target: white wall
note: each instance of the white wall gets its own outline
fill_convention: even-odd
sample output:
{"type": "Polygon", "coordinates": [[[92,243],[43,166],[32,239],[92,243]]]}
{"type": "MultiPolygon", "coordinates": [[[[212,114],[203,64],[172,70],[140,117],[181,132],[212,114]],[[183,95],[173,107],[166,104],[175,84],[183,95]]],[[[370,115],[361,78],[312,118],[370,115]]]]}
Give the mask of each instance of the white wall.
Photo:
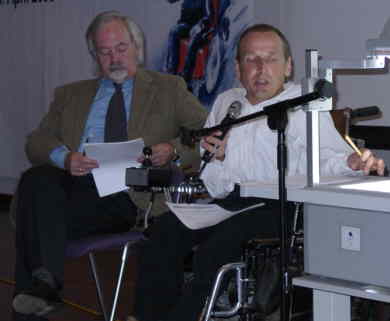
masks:
{"type": "Polygon", "coordinates": [[[279,28],[281,27],[280,23],[282,11],[282,0],[254,0],[255,23],[264,23],[273,25],[279,28]]]}
{"type": "MultiPolygon", "coordinates": [[[[311,48],[319,50],[320,55],[327,59],[362,59],[366,52],[365,47],[366,39],[377,38],[382,30],[384,24],[390,16],[390,2],[386,0],[380,0],[370,3],[365,0],[329,0],[325,1],[297,0],[256,1],[255,13],[256,21],[274,24],[282,30],[290,41],[295,63],[295,80],[299,82],[304,75],[304,60],[305,50],[311,48]]],[[[363,125],[379,125],[390,126],[390,106],[389,102],[390,94],[388,88],[390,84],[390,72],[383,75],[379,74],[369,75],[340,75],[336,77],[338,96],[337,107],[349,106],[354,107],[360,107],[372,105],[378,105],[383,113],[383,117],[377,120],[367,121],[363,125]]]]}
{"type": "MultiPolygon", "coordinates": [[[[318,49],[320,54],[326,59],[358,59],[364,57],[366,53],[366,40],[372,38],[378,38],[386,21],[390,16],[390,2],[386,0],[378,0],[371,2],[363,0],[331,0],[323,1],[301,0],[291,1],[285,0],[283,4],[283,20],[289,23],[285,27],[293,48],[293,53],[296,58],[297,77],[304,77],[304,49],[309,48],[318,49]]],[[[385,74],[355,75],[342,75],[336,76],[338,95],[337,107],[351,106],[353,108],[376,105],[382,110],[382,118],[369,121],[360,122],[361,125],[371,125],[390,126],[390,73],[385,74]]],[[[390,151],[376,151],[386,162],[390,165],[390,151]]],[[[383,137],[383,139],[390,139],[390,137],[383,137]]]]}
{"type": "MultiPolygon", "coordinates": [[[[370,2],[365,0],[329,0],[325,1],[311,0],[280,0],[276,1],[256,1],[256,21],[275,24],[285,33],[291,44],[295,65],[295,80],[300,81],[305,74],[304,65],[305,49],[318,49],[320,55],[327,59],[362,59],[366,53],[366,40],[372,38],[378,38],[386,21],[390,16],[390,2],[386,0],[378,0],[370,2]]],[[[338,75],[335,80],[337,85],[338,97],[335,107],[341,107],[349,106],[353,108],[376,105],[380,108],[383,114],[380,119],[360,122],[359,125],[367,125],[390,126],[390,72],[385,74],[355,75],[338,75]]],[[[390,151],[378,151],[378,155],[385,158],[390,165],[390,151]]]]}
{"type": "MultiPolygon", "coordinates": [[[[378,37],[386,20],[390,17],[390,2],[386,0],[377,0],[371,3],[364,0],[331,0],[323,1],[301,0],[291,1],[287,0],[282,3],[282,26],[290,39],[296,64],[296,73],[298,81],[304,74],[304,50],[308,48],[318,49],[320,54],[326,59],[360,59],[366,54],[365,43],[367,39],[378,37]]],[[[388,89],[390,84],[390,73],[383,75],[345,75],[336,77],[339,99],[338,97],[337,108],[346,106],[357,107],[372,105],[377,105],[383,110],[383,118],[366,122],[365,125],[390,125],[390,108],[389,103],[390,93],[388,89]]]]}

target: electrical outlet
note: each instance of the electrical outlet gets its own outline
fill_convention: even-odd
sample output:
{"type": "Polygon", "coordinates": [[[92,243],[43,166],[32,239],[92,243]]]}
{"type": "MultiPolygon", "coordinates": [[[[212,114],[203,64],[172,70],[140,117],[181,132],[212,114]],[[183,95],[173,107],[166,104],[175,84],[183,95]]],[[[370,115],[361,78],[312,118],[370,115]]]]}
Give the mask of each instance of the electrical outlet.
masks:
{"type": "Polygon", "coordinates": [[[355,251],[360,251],[360,228],[353,227],[349,226],[341,226],[341,247],[342,249],[355,251]]]}

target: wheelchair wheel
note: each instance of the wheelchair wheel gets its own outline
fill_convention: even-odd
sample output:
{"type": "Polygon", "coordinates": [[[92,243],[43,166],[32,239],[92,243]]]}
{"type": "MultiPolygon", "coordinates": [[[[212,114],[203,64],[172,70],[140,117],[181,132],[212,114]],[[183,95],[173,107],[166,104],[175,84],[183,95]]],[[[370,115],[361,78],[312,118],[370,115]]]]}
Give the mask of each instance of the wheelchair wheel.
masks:
{"type": "MultiPolygon", "coordinates": [[[[241,319],[255,321],[280,321],[280,299],[281,277],[279,260],[280,250],[278,241],[268,240],[264,243],[257,240],[253,240],[247,245],[245,262],[247,267],[247,281],[244,285],[245,305],[241,311],[241,319]]],[[[310,289],[296,287],[298,288],[291,288],[291,321],[310,321],[312,308],[312,293],[310,289]]],[[[297,242],[297,245],[292,248],[291,253],[289,270],[289,274],[291,278],[299,276],[303,273],[303,250],[302,242],[297,242]]],[[[237,301],[237,292],[235,280],[234,279],[229,282],[228,289],[230,305],[232,305],[237,301]]]]}

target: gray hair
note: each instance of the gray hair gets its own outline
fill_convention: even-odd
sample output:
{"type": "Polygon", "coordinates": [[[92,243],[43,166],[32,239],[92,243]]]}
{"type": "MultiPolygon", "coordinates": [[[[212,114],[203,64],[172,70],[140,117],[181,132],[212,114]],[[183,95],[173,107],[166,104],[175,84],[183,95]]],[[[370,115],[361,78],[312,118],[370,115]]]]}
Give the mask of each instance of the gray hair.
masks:
{"type": "Polygon", "coordinates": [[[107,11],[99,14],[95,17],[88,27],[86,33],[86,38],[88,49],[95,61],[96,59],[96,54],[95,39],[96,33],[101,26],[112,21],[121,21],[127,29],[131,39],[138,51],[138,55],[137,59],[139,64],[143,64],[145,59],[144,35],[141,29],[130,17],[122,15],[119,11],[107,11]]]}

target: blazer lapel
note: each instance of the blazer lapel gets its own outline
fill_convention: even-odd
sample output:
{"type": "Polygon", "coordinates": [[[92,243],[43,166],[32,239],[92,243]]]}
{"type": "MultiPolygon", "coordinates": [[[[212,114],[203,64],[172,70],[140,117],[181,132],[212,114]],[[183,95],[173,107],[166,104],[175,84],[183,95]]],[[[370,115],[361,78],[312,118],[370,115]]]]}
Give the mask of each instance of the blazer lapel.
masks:
{"type": "Polygon", "coordinates": [[[142,130],[145,126],[148,116],[151,112],[153,99],[157,92],[157,87],[153,84],[153,80],[143,69],[139,68],[136,74],[135,78],[133,91],[132,96],[131,111],[131,115],[129,119],[128,127],[128,131],[129,139],[139,138],[142,130]]]}
{"type": "Polygon", "coordinates": [[[75,110],[76,115],[75,119],[73,135],[73,145],[78,147],[80,143],[81,138],[83,134],[87,119],[95,96],[98,89],[99,84],[99,80],[96,79],[86,83],[80,91],[79,99],[77,101],[77,106],[75,106],[75,110]]]}

